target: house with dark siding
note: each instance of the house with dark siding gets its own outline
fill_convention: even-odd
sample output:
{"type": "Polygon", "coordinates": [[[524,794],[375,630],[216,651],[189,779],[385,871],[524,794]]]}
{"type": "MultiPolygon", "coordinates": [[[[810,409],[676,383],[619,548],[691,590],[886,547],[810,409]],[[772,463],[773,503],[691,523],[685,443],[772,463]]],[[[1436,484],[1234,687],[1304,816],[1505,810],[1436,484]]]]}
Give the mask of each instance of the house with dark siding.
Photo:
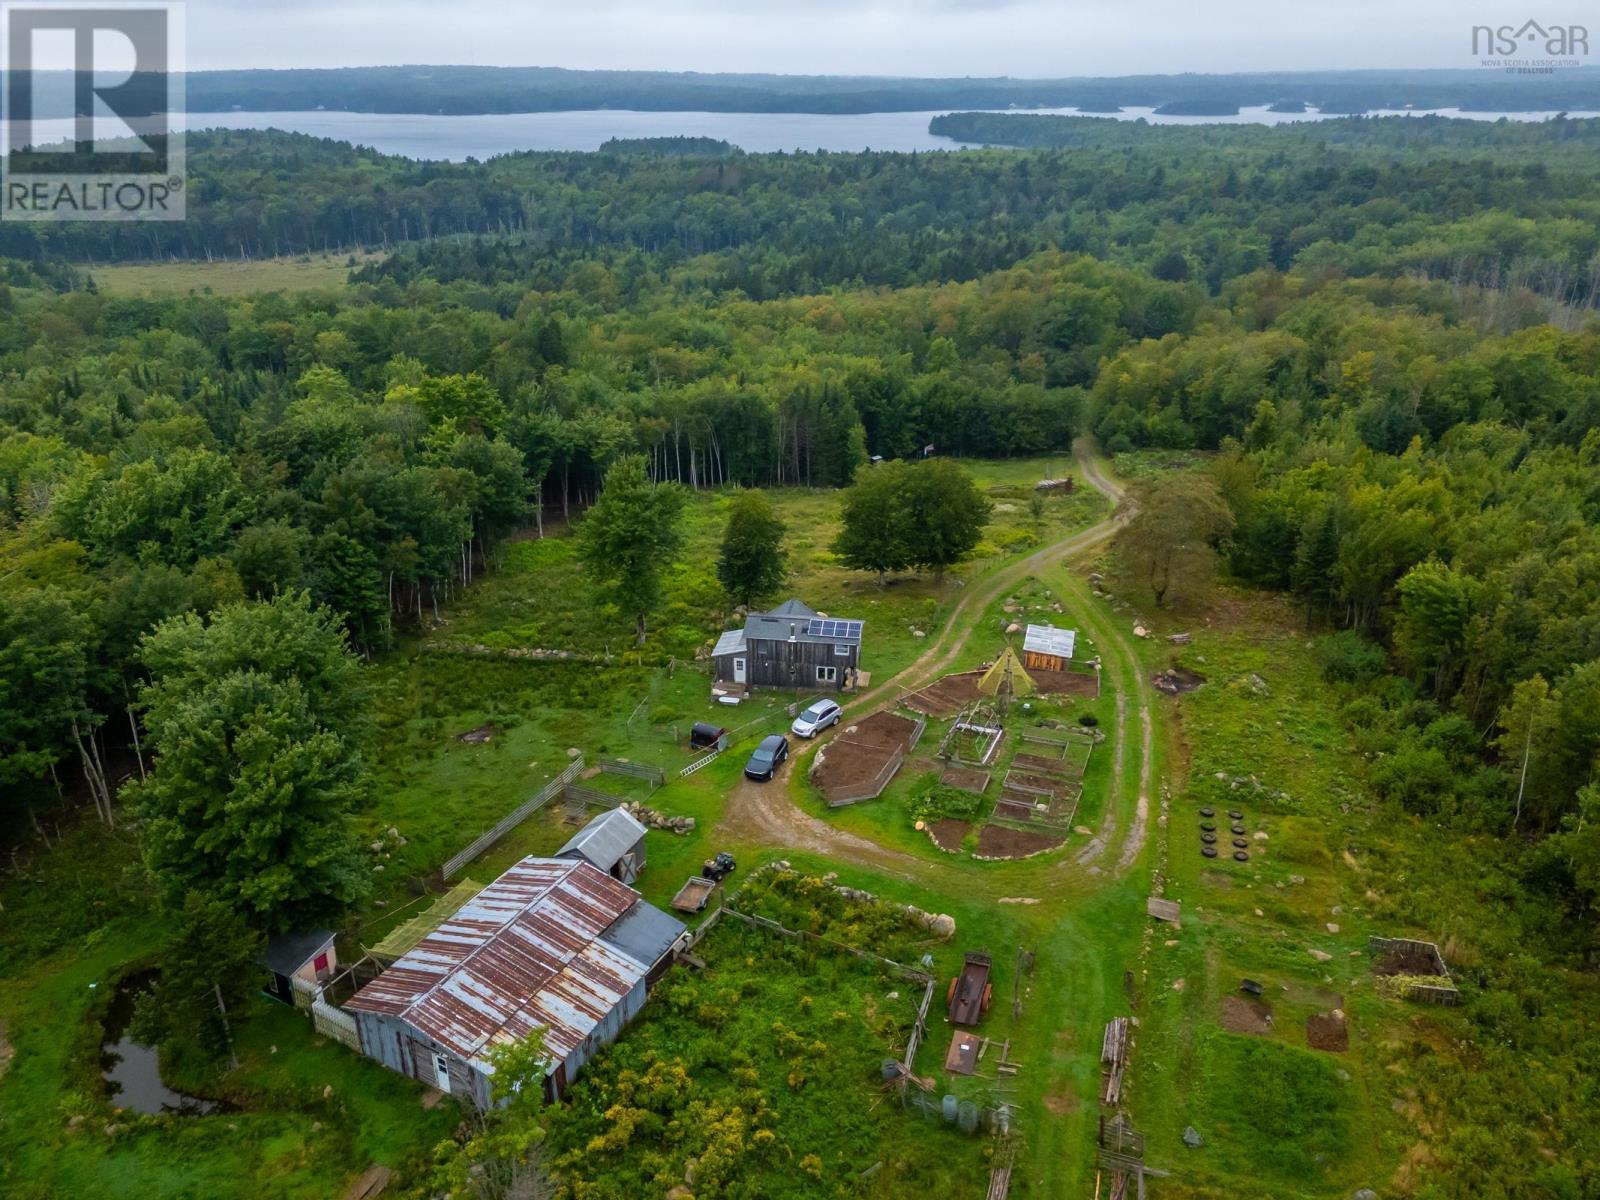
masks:
{"type": "Polygon", "coordinates": [[[560,1096],[589,1059],[643,1009],[649,987],[669,968],[686,927],[583,858],[528,858],[516,864],[357,992],[344,1007],[355,1019],[361,1051],[392,1069],[486,1108],[492,1103],[492,1053],[496,1046],[541,1034],[548,1058],[545,1092],[550,1100],[560,1096]]]}
{"type": "Polygon", "coordinates": [[[795,598],[768,612],[749,614],[742,629],[725,632],[712,650],[716,681],[723,689],[746,690],[763,687],[818,691],[851,691],[858,683],[864,621],[823,616],[795,598]]]}

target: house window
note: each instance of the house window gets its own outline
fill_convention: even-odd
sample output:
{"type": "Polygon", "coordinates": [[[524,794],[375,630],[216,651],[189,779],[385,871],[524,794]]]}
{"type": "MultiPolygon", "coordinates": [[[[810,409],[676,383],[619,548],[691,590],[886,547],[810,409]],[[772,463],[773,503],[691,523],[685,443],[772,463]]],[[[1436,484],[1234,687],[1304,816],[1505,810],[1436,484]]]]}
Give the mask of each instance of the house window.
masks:
{"type": "Polygon", "coordinates": [[[830,666],[819,666],[817,669],[817,678],[819,682],[835,682],[837,679],[837,668],[830,666]]]}
{"type": "Polygon", "coordinates": [[[329,969],[329,956],[326,954],[320,954],[315,957],[313,965],[315,974],[319,977],[323,975],[329,969]]]}
{"type": "Polygon", "coordinates": [[[847,644],[835,644],[834,649],[835,655],[841,657],[848,657],[851,652],[851,647],[847,644]]]}

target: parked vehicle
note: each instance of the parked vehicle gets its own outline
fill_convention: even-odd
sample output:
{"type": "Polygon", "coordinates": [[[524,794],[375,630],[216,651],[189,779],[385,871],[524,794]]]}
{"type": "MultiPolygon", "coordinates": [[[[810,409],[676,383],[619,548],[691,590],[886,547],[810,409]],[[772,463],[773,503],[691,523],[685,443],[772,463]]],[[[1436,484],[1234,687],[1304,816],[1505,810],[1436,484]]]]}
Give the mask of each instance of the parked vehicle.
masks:
{"type": "Polygon", "coordinates": [[[690,746],[692,750],[703,750],[713,746],[719,746],[728,733],[725,728],[705,722],[695,722],[692,727],[690,733],[690,746]]]}
{"type": "Polygon", "coordinates": [[[744,770],[745,776],[751,780],[760,781],[770,780],[775,774],[778,768],[788,758],[789,748],[787,739],[782,734],[773,734],[763,739],[748,761],[744,770]]]}
{"type": "Polygon", "coordinates": [[[837,703],[829,699],[822,698],[815,701],[795,718],[790,731],[802,738],[813,738],[826,729],[838,723],[842,716],[842,710],[837,703]]]}
{"type": "Polygon", "coordinates": [[[701,873],[704,878],[715,881],[720,881],[733,872],[736,868],[736,862],[732,855],[725,852],[718,852],[714,858],[709,859],[704,862],[701,873]]]}

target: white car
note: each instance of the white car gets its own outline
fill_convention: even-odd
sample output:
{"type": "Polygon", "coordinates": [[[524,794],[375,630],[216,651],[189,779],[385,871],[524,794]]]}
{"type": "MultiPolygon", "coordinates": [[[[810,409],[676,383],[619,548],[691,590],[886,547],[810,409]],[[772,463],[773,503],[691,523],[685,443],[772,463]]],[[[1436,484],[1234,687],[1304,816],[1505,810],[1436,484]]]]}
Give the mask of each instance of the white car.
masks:
{"type": "Polygon", "coordinates": [[[812,738],[841,720],[842,710],[838,704],[828,699],[817,699],[792,722],[791,731],[799,737],[812,738]]]}

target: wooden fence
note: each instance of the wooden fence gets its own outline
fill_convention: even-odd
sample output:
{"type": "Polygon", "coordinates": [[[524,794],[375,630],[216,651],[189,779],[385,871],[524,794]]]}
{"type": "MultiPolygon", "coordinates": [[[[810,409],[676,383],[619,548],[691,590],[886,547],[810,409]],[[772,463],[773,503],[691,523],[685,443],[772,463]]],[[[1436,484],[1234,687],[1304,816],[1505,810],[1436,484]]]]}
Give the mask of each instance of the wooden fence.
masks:
{"type": "Polygon", "coordinates": [[[354,1017],[319,998],[312,1004],[311,1011],[314,1028],[319,1033],[343,1044],[359,1053],[361,1049],[359,1035],[354,1017]]]}
{"type": "Polygon", "coordinates": [[[927,724],[927,716],[919,713],[915,716],[913,732],[907,747],[908,752],[915,749],[925,732],[927,724]]]}
{"type": "Polygon", "coordinates": [[[581,754],[531,798],[477,838],[459,853],[447,860],[442,869],[442,877],[447,881],[502,837],[563,792],[566,788],[586,767],[581,754]]]}
{"type": "Polygon", "coordinates": [[[1398,983],[1400,998],[1450,1006],[1460,1004],[1460,992],[1454,984],[1441,952],[1435,943],[1411,939],[1388,938],[1369,936],[1369,953],[1375,955],[1396,952],[1418,955],[1428,960],[1434,968],[1433,973],[1423,976],[1408,976],[1398,983]],[[1423,980],[1436,979],[1432,984],[1423,980]]]}
{"type": "Polygon", "coordinates": [[[608,758],[597,759],[597,765],[601,771],[642,780],[651,784],[653,788],[661,786],[665,780],[665,772],[661,768],[647,764],[608,758]]]}
{"type": "Polygon", "coordinates": [[[883,792],[900,768],[905,758],[905,750],[897,746],[892,755],[871,779],[855,784],[846,784],[825,791],[827,806],[831,808],[877,798],[883,792]]]}
{"type": "Polygon", "coordinates": [[[565,788],[563,798],[569,810],[578,811],[585,807],[612,809],[620,806],[626,798],[617,794],[570,782],[565,788]]]}

